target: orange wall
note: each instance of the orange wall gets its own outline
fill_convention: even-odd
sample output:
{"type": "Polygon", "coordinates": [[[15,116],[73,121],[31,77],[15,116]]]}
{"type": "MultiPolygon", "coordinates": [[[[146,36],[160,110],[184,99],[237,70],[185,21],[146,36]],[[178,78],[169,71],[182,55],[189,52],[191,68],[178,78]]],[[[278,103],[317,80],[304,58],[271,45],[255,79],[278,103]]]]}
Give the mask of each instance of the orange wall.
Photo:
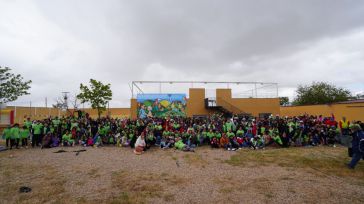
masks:
{"type": "Polygon", "coordinates": [[[231,89],[216,89],[217,104],[219,104],[219,100],[224,100],[244,112],[251,114],[254,116],[259,116],[260,113],[270,113],[275,115],[280,113],[280,111],[279,98],[232,98],[232,93],[231,89]]]}
{"type": "Polygon", "coordinates": [[[212,112],[206,109],[205,106],[205,89],[203,88],[190,88],[189,91],[189,100],[188,98],[187,103],[186,112],[188,117],[192,117],[194,115],[207,115],[211,113],[213,113],[212,112]]]}
{"type": "MultiPolygon", "coordinates": [[[[107,108],[106,111],[102,112],[101,117],[104,117],[108,115],[113,118],[129,118],[130,116],[130,108],[111,108],[108,110],[107,108]]],[[[86,109],[81,109],[84,111],[89,114],[91,118],[97,118],[98,116],[97,110],[95,109],[88,108],[86,109]]]]}
{"type": "Polygon", "coordinates": [[[132,119],[136,119],[138,117],[137,113],[138,115],[137,110],[137,100],[135,99],[131,99],[130,105],[131,104],[130,112],[130,116],[132,119]]]}
{"type": "Polygon", "coordinates": [[[259,116],[260,113],[270,113],[274,115],[279,114],[280,112],[279,98],[233,98],[230,103],[237,107],[244,112],[252,114],[254,116],[259,116]]]}
{"type": "Polygon", "coordinates": [[[219,104],[219,98],[221,98],[226,101],[229,102],[231,102],[232,96],[232,94],[231,89],[216,89],[216,96],[217,104],[219,104]]]}
{"type": "Polygon", "coordinates": [[[37,107],[31,107],[33,108],[27,107],[18,107],[8,106],[7,109],[14,110],[14,123],[17,123],[22,124],[25,118],[29,117],[33,120],[38,120],[46,118],[49,116],[60,116],[65,115],[68,113],[66,112],[61,111],[58,109],[53,108],[37,107]]]}
{"type": "Polygon", "coordinates": [[[331,116],[331,114],[334,114],[337,120],[339,120],[344,116],[349,120],[359,120],[364,121],[364,103],[348,103],[347,104],[343,104],[321,105],[316,105],[300,106],[296,106],[280,107],[280,115],[283,116],[294,116],[306,114],[312,115],[316,115],[331,116]]]}
{"type": "MultiPolygon", "coordinates": [[[[35,107],[29,108],[31,107],[18,107],[8,106],[6,110],[14,110],[14,123],[17,123],[22,124],[25,118],[30,117],[32,121],[33,120],[40,120],[48,117],[51,116],[53,117],[58,116],[68,115],[70,113],[65,111],[59,111],[61,110],[55,108],[35,107]]],[[[110,108],[110,116],[114,118],[119,118],[130,117],[130,108],[110,108]]],[[[82,109],[82,110],[90,114],[90,117],[94,118],[98,118],[97,111],[90,108],[82,109]]],[[[101,114],[103,116],[107,116],[108,114],[108,109],[101,114]]],[[[72,112],[72,109],[69,110],[72,112]]]]}

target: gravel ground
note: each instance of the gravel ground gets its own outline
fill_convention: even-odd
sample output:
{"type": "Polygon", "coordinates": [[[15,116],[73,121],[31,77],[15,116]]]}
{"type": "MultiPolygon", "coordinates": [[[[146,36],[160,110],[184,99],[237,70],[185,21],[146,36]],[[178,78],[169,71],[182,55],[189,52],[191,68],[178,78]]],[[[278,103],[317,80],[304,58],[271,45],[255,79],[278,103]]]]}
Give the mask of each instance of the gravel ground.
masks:
{"type": "Polygon", "coordinates": [[[364,185],[351,179],[337,177],[301,169],[274,165],[232,166],[223,161],[238,153],[204,147],[198,148],[195,153],[177,151],[172,149],[166,150],[155,148],[140,156],[134,155],[130,148],[121,148],[111,147],[93,148],[72,147],[68,148],[38,149],[25,149],[0,152],[0,178],[2,182],[0,186],[0,191],[5,193],[0,194],[0,203],[22,203],[47,202],[51,203],[55,201],[67,203],[136,203],[140,202],[153,203],[292,203],[364,203],[364,185]],[[43,189],[45,185],[62,185],[62,189],[49,194],[36,194],[37,187],[43,189]],[[34,195],[29,197],[22,195],[15,190],[22,185],[32,187],[34,195]],[[73,151],[81,149],[88,150],[77,155],[73,151]],[[68,151],[63,153],[52,153],[61,149],[68,151]],[[40,196],[49,196],[48,200],[41,200],[40,196]],[[49,180],[42,180],[45,176],[49,180]]]}

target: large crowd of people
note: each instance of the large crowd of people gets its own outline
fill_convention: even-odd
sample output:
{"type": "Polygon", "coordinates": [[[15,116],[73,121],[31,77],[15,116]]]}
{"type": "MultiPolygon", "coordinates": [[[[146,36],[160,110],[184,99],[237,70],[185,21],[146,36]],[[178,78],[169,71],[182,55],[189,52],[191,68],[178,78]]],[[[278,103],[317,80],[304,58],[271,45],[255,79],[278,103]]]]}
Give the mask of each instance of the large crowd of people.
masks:
{"type": "Polygon", "coordinates": [[[178,117],[131,119],[103,118],[93,119],[86,114],[78,117],[71,116],[63,117],[50,117],[43,120],[37,120],[25,119],[22,125],[16,124],[7,128],[3,131],[3,137],[6,141],[6,145],[9,149],[34,147],[48,148],[62,146],[76,146],[74,145],[97,147],[108,145],[114,145],[120,147],[130,147],[134,149],[135,154],[141,154],[149,149],[158,147],[162,149],[173,148],[184,151],[193,151],[200,146],[207,145],[213,148],[222,148],[229,151],[234,151],[244,148],[249,148],[254,150],[263,149],[269,146],[286,148],[292,146],[298,147],[305,146],[316,146],[327,145],[333,147],[337,145],[344,145],[349,147],[349,153],[354,158],[348,167],[353,169],[357,162],[363,157],[363,153],[360,149],[360,139],[363,134],[364,123],[357,121],[349,121],[344,118],[338,122],[333,115],[329,117],[304,115],[293,117],[281,117],[272,115],[266,118],[242,117],[225,117],[221,114],[214,114],[207,117],[192,118],[188,117],[178,117]]]}

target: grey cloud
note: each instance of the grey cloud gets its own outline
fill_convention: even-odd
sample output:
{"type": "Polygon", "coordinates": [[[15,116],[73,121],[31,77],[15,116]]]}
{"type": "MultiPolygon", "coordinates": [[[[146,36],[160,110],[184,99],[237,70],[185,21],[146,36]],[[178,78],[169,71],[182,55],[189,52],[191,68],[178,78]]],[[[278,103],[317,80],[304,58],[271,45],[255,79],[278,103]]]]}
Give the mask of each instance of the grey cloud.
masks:
{"type": "Polygon", "coordinates": [[[55,1],[38,0],[32,1],[1,2],[0,7],[5,8],[5,13],[0,14],[0,62],[2,66],[9,66],[26,77],[33,80],[32,96],[23,97],[19,102],[30,99],[41,103],[46,95],[54,99],[63,89],[76,93],[80,83],[87,83],[90,77],[112,84],[114,93],[113,106],[128,106],[130,91],[127,83],[133,80],[157,80],[166,79],[177,80],[270,81],[279,83],[283,93],[292,93],[292,89],[301,83],[308,83],[314,80],[323,80],[330,81],[356,89],[364,89],[359,80],[363,75],[359,69],[364,64],[363,56],[364,48],[361,39],[364,27],[364,3],[360,1],[319,0],[297,1],[286,0],[268,1],[237,1],[200,0],[174,1],[124,1],[110,0],[105,2],[84,0],[76,1],[55,1]],[[346,66],[347,72],[341,73],[341,66],[346,66]],[[340,51],[334,50],[335,46],[339,47],[340,51]]]}

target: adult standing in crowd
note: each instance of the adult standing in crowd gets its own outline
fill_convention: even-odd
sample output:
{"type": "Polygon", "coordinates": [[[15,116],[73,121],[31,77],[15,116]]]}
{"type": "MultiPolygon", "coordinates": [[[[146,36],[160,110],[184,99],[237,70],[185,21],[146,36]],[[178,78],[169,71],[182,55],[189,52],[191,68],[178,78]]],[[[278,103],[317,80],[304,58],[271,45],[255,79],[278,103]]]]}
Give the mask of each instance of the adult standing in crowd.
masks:
{"type": "Polygon", "coordinates": [[[364,132],[358,124],[356,124],[351,127],[352,135],[353,139],[352,140],[352,159],[350,163],[348,164],[348,168],[353,169],[354,169],[358,162],[363,158],[364,154],[364,146],[363,148],[364,142],[364,132]]]}

